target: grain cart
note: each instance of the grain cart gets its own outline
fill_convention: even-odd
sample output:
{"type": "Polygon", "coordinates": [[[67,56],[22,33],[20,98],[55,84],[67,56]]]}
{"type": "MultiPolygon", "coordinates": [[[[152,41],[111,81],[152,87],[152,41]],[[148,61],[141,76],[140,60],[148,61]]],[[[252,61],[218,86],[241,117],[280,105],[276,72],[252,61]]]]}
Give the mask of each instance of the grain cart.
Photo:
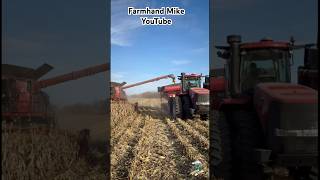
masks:
{"type": "Polygon", "coordinates": [[[217,55],[226,60],[225,72],[210,78],[210,85],[212,109],[212,121],[210,122],[211,136],[210,142],[211,148],[210,154],[212,169],[211,176],[227,179],[261,179],[272,176],[277,172],[286,172],[295,177],[309,179],[313,171],[313,167],[317,167],[318,147],[318,91],[306,86],[291,83],[290,74],[290,69],[292,61],[292,50],[301,47],[306,47],[310,45],[297,46],[290,42],[282,42],[264,39],[259,42],[242,43],[240,36],[232,35],[227,37],[228,46],[216,46],[220,50],[217,55]]]}
{"type": "Polygon", "coordinates": [[[169,85],[157,88],[159,92],[168,100],[168,104],[170,115],[173,119],[179,118],[184,119],[191,119],[195,115],[200,115],[201,120],[205,120],[208,118],[209,110],[209,90],[201,87],[201,78],[204,77],[200,74],[191,74],[181,73],[181,76],[178,76],[180,83],[176,85],[169,85]]]}
{"type": "Polygon", "coordinates": [[[39,124],[53,126],[55,125],[53,114],[53,111],[50,104],[49,97],[42,89],[72,80],[74,80],[109,70],[109,64],[103,64],[91,67],[65,74],[42,80],[38,80],[53,68],[53,67],[47,64],[45,64],[36,69],[7,64],[2,64],[2,121],[20,126],[28,126],[31,124],[39,124]]]}

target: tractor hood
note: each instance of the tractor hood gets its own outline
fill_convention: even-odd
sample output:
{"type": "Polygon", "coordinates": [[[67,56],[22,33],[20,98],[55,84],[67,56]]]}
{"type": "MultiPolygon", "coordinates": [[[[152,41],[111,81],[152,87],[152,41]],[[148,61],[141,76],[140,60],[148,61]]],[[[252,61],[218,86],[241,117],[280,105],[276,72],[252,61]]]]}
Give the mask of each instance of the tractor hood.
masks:
{"type": "MultiPolygon", "coordinates": [[[[298,85],[299,84],[279,83],[261,83],[263,84],[258,84],[256,88],[254,101],[276,101],[282,103],[296,103],[313,104],[318,103],[318,92],[315,90],[306,86],[298,85]]],[[[259,102],[255,102],[255,104],[257,103],[259,102]]]]}
{"type": "Polygon", "coordinates": [[[209,90],[204,88],[191,88],[190,90],[191,94],[208,94],[209,96],[209,90]]]}
{"type": "Polygon", "coordinates": [[[190,96],[193,102],[193,104],[198,105],[204,105],[209,106],[209,92],[211,92],[207,89],[203,88],[191,88],[189,91],[190,96]]]}
{"type": "Polygon", "coordinates": [[[313,154],[317,152],[318,124],[318,92],[315,90],[306,86],[286,83],[263,83],[257,85],[253,101],[254,101],[254,105],[260,120],[265,134],[267,146],[271,148],[274,153],[281,154],[313,154]]]}
{"type": "Polygon", "coordinates": [[[255,92],[253,101],[256,110],[263,126],[264,126],[271,121],[275,121],[273,123],[277,124],[277,127],[287,129],[313,128],[317,127],[317,122],[318,92],[310,87],[295,84],[283,83],[263,83],[257,85],[255,92]]]}

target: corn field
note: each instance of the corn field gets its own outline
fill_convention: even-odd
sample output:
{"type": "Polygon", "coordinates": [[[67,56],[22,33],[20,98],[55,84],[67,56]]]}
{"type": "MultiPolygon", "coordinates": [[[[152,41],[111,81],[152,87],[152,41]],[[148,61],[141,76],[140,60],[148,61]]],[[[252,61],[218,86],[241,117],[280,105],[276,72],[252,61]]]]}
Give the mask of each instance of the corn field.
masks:
{"type": "Polygon", "coordinates": [[[105,179],[106,177],[104,173],[99,168],[90,166],[85,159],[79,157],[78,152],[79,148],[76,135],[69,132],[55,129],[42,128],[37,128],[19,129],[3,125],[2,134],[2,150],[1,154],[2,164],[2,179],[6,179],[29,180],[29,179],[38,180],[47,179],[60,180],[71,179],[69,180],[84,179],[105,179]]]}
{"type": "Polygon", "coordinates": [[[179,119],[175,121],[170,120],[165,113],[160,110],[160,105],[155,105],[154,102],[148,106],[147,102],[151,102],[144,100],[141,104],[139,101],[139,108],[135,109],[133,103],[123,102],[112,102],[111,107],[111,178],[114,179],[208,179],[209,141],[209,125],[207,121],[203,121],[196,119],[186,121],[179,119]],[[192,162],[199,160],[203,167],[204,172],[196,176],[190,174],[194,169],[192,162]]]}

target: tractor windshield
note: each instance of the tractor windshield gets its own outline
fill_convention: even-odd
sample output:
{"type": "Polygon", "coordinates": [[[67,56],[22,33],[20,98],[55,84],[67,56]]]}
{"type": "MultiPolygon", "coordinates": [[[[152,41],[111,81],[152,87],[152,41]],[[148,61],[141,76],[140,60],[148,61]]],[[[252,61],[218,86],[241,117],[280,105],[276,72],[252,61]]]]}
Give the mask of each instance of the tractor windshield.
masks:
{"type": "Polygon", "coordinates": [[[201,78],[195,77],[186,77],[185,90],[187,90],[194,87],[201,87],[201,78]]]}
{"type": "Polygon", "coordinates": [[[256,84],[263,82],[290,82],[290,77],[289,68],[290,70],[289,57],[290,57],[288,51],[279,50],[275,49],[263,49],[261,50],[255,50],[245,51],[245,50],[241,52],[241,68],[240,75],[241,87],[242,91],[250,90],[254,88],[256,84]]]}

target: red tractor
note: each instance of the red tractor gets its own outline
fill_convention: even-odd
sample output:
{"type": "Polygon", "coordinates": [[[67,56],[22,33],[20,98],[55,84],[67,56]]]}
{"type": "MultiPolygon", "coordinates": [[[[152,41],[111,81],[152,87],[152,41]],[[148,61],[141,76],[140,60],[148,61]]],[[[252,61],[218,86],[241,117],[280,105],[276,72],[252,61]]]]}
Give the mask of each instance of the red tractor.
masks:
{"type": "Polygon", "coordinates": [[[209,113],[209,90],[205,88],[201,88],[201,78],[204,76],[197,74],[189,74],[181,73],[181,76],[177,76],[181,82],[180,84],[176,84],[159,87],[158,91],[168,99],[168,105],[170,114],[173,119],[179,118],[184,119],[191,119],[195,114],[200,115],[201,120],[207,120],[209,113]]]}
{"type": "MultiPolygon", "coordinates": [[[[245,180],[271,178],[280,169],[298,179],[308,179],[312,177],[318,177],[313,172],[317,166],[318,148],[318,91],[309,87],[317,87],[314,80],[317,79],[317,69],[310,71],[305,68],[305,77],[310,77],[314,79],[303,79],[307,86],[291,83],[290,70],[292,59],[292,51],[297,48],[305,47],[307,52],[311,45],[297,46],[290,42],[279,42],[268,39],[264,39],[259,42],[242,43],[240,36],[232,35],[227,37],[228,46],[217,46],[219,57],[227,60],[224,69],[210,71],[210,81],[209,85],[211,94],[210,98],[212,111],[210,126],[210,145],[211,177],[223,178],[227,180],[232,179],[241,179],[245,180]]],[[[313,58],[317,57],[313,51],[313,58]]],[[[317,58],[311,61],[316,62],[317,58]]]]}
{"type": "Polygon", "coordinates": [[[51,78],[43,80],[38,80],[53,68],[52,66],[45,64],[36,69],[7,64],[2,64],[2,121],[19,126],[29,126],[33,124],[51,126],[55,126],[55,121],[49,100],[49,96],[44,92],[40,90],[44,88],[68,81],[73,80],[109,70],[109,64],[103,64],[61,75],[51,78]]]}

